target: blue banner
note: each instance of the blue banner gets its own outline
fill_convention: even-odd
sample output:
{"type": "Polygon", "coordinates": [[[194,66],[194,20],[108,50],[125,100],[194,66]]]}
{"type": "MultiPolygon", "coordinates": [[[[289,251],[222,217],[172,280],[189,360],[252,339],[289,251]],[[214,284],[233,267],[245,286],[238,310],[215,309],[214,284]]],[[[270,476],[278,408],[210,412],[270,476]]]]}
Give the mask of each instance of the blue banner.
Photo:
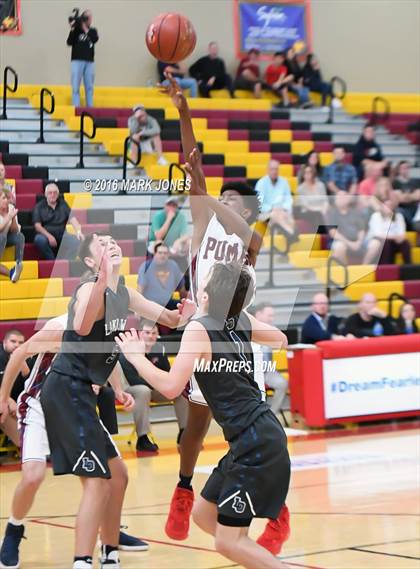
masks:
{"type": "Polygon", "coordinates": [[[241,1],[239,5],[240,51],[245,52],[252,48],[257,48],[263,53],[269,53],[286,50],[296,44],[301,48],[305,48],[307,44],[305,21],[305,6],[280,3],[258,3],[241,1]]]}

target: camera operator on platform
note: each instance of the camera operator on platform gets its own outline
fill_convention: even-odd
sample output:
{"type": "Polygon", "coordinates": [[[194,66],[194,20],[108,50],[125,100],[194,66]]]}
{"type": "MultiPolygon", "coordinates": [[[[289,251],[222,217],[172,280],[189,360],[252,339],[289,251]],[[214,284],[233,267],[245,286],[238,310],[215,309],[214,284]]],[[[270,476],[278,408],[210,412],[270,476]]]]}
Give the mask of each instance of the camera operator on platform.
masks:
{"type": "Polygon", "coordinates": [[[72,47],[71,58],[71,70],[72,104],[75,106],[80,106],[80,85],[83,77],[83,79],[85,89],[86,107],[93,107],[93,94],[95,73],[94,54],[94,45],[98,40],[98,34],[96,28],[91,27],[92,19],[92,13],[89,9],[84,11],[79,16],[79,10],[75,9],[69,19],[69,23],[71,28],[66,44],[72,47]]]}

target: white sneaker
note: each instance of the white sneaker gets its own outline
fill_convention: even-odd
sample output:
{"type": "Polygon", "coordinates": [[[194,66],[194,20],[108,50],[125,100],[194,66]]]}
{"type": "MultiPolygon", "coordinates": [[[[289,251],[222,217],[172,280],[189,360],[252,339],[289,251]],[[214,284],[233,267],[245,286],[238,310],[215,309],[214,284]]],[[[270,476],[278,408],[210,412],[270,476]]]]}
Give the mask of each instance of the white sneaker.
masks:
{"type": "Polygon", "coordinates": [[[322,106],[320,110],[326,112],[330,111],[329,110],[329,107],[327,106],[322,106]]]}
{"type": "Polygon", "coordinates": [[[11,282],[16,283],[19,279],[21,275],[23,268],[23,263],[21,262],[17,262],[15,266],[11,269],[9,274],[11,282]]]}
{"type": "Polygon", "coordinates": [[[118,550],[114,550],[110,552],[106,557],[105,552],[105,546],[101,546],[101,552],[100,565],[101,569],[120,569],[120,563],[118,550]]]}
{"type": "Polygon", "coordinates": [[[73,569],[93,569],[93,564],[91,563],[89,563],[83,560],[78,560],[73,563],[73,569]]]}
{"type": "Polygon", "coordinates": [[[162,156],[158,159],[157,164],[162,165],[168,165],[168,162],[164,156],[162,156]]]}
{"type": "Polygon", "coordinates": [[[342,102],[337,98],[333,98],[332,103],[333,108],[338,109],[343,107],[342,102]]]}

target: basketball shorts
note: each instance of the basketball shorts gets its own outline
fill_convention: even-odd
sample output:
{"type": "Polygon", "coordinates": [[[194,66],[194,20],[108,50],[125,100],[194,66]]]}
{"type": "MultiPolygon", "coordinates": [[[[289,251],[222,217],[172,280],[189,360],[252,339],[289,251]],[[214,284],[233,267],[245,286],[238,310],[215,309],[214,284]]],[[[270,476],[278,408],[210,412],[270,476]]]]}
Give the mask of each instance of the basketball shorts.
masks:
{"type": "Polygon", "coordinates": [[[17,403],[17,412],[18,425],[21,441],[21,459],[22,463],[33,461],[46,462],[46,459],[50,452],[43,411],[39,399],[30,396],[24,392],[19,396],[17,403]]]}
{"type": "Polygon", "coordinates": [[[90,383],[51,371],[48,375],[41,392],[41,404],[44,412],[54,474],[58,475],[69,474],[85,477],[107,478],[111,477],[107,461],[120,455],[110,435],[100,420],[96,412],[97,398],[90,383]]]}
{"type": "Polygon", "coordinates": [[[286,500],[290,479],[290,460],[287,448],[287,438],[281,425],[273,413],[269,410],[261,415],[246,429],[229,442],[229,451],[221,460],[210,476],[203,489],[201,494],[204,499],[217,505],[219,523],[236,527],[247,526],[253,517],[276,519],[286,500]]]}

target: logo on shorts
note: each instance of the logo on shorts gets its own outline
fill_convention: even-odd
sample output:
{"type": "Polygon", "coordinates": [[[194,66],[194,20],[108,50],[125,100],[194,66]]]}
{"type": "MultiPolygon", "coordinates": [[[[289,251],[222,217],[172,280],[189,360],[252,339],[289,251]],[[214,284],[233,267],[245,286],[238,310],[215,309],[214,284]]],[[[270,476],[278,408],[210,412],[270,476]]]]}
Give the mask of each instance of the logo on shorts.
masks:
{"type": "Polygon", "coordinates": [[[87,472],[93,472],[95,469],[95,463],[92,459],[85,457],[84,457],[82,461],[82,465],[81,468],[85,470],[87,472]]]}
{"type": "Polygon", "coordinates": [[[245,510],[246,506],[246,502],[242,500],[239,496],[236,496],[234,499],[232,506],[232,507],[237,514],[242,514],[245,510]]]}

